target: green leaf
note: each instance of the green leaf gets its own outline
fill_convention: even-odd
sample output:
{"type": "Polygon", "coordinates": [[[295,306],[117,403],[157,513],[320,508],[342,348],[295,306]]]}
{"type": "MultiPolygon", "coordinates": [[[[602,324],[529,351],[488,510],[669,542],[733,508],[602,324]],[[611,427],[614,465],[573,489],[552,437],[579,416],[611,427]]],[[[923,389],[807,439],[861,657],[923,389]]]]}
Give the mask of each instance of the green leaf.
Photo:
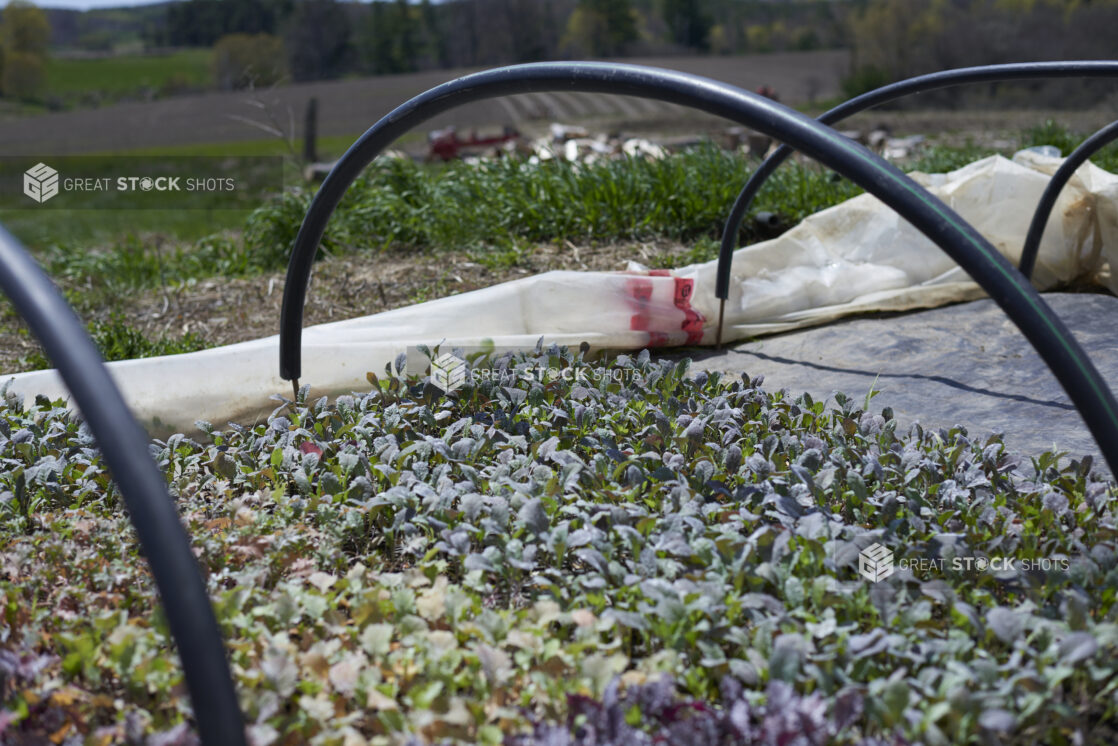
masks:
{"type": "Polygon", "coordinates": [[[385,656],[389,651],[394,629],[392,624],[384,623],[372,624],[365,628],[361,635],[361,645],[369,655],[377,657],[385,656]]]}
{"type": "Polygon", "coordinates": [[[1021,637],[1024,631],[1028,615],[1003,607],[996,607],[988,613],[986,621],[989,627],[1001,641],[1007,644],[1011,644],[1021,637]]]}
{"type": "Polygon", "coordinates": [[[429,709],[444,689],[444,682],[436,680],[417,684],[407,691],[406,698],[411,701],[412,706],[418,709],[429,709]]]}

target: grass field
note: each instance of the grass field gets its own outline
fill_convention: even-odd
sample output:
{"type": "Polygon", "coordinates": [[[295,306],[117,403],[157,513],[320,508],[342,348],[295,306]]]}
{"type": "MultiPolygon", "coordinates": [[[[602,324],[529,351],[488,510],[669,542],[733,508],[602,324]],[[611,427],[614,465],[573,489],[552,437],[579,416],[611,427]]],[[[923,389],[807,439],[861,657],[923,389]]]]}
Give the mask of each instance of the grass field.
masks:
{"type": "Polygon", "coordinates": [[[47,96],[55,96],[68,105],[98,102],[107,103],[123,98],[139,98],[144,88],[158,94],[169,86],[177,92],[187,89],[207,89],[212,83],[211,63],[212,51],[208,49],[186,49],[159,55],[122,55],[96,59],[49,59],[46,68],[47,96]]]}
{"type": "MultiPolygon", "coordinates": [[[[264,138],[223,143],[203,143],[146,147],[126,150],[108,151],[108,153],[119,155],[160,157],[171,156],[219,156],[228,155],[243,156],[266,155],[285,155],[294,154],[301,157],[304,143],[303,138],[297,137],[289,141],[276,137],[264,138]]],[[[319,157],[324,160],[330,160],[339,156],[360,136],[361,132],[349,134],[320,137],[315,141],[319,157]]],[[[405,142],[421,140],[424,136],[420,133],[416,133],[400,139],[405,142]]]]}
{"type": "Polygon", "coordinates": [[[128,209],[96,211],[82,210],[55,210],[45,216],[43,211],[32,209],[0,209],[0,223],[28,246],[41,250],[62,246],[70,247],[73,252],[112,250],[132,237],[148,234],[158,235],[174,241],[192,242],[216,232],[241,229],[249,213],[245,210],[172,210],[128,209]]]}

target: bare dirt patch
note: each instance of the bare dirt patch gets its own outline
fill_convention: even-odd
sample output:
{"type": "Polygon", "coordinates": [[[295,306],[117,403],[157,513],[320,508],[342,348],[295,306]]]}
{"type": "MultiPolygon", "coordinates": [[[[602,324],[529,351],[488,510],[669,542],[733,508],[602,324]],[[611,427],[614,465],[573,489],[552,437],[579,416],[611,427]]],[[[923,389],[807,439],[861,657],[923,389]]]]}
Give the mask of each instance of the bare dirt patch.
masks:
{"type": "Polygon", "coordinates": [[[1093,132],[1115,120],[1115,112],[1106,106],[1093,110],[1057,110],[1039,109],[1015,110],[872,110],[855,115],[834,126],[838,129],[871,130],[884,125],[895,135],[902,136],[921,134],[936,144],[954,147],[970,144],[998,149],[1015,146],[1024,131],[1044,124],[1047,119],[1058,122],[1072,132],[1093,132]]]}

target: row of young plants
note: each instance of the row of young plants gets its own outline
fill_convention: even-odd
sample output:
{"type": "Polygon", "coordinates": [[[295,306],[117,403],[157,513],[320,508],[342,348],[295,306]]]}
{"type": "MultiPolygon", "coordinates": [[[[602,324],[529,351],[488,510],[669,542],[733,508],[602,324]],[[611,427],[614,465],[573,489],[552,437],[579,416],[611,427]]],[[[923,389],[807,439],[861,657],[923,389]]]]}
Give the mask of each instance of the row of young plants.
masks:
{"type": "MultiPolygon", "coordinates": [[[[656,160],[636,158],[582,164],[556,160],[536,164],[515,156],[473,163],[459,161],[433,167],[402,159],[376,160],[347,192],[328,225],[322,244],[327,250],[380,249],[392,246],[475,249],[480,255],[512,245],[558,241],[601,242],[663,238],[685,241],[719,238],[733,201],[759,161],[708,143],[656,160]]],[[[812,163],[787,163],[768,180],[753,209],[780,214],[786,226],[861,193],[861,188],[812,163]]],[[[246,223],[245,241],[259,257],[274,252],[276,266],[285,266],[288,252],[313,196],[313,190],[291,189],[257,210],[246,223]]],[[[936,148],[908,167],[932,172],[964,166],[984,153],[977,148],[936,148]]],[[[747,242],[764,238],[746,221],[741,238],[747,242]]]]}
{"type": "MultiPolygon", "coordinates": [[[[390,369],[350,397],[285,402],[256,426],[199,424],[204,437],[177,436],[151,444],[192,537],[228,647],[254,744],[534,744],[1111,743],[1118,711],[1118,531],[1115,488],[1082,459],[1061,465],[1055,453],[1024,460],[1006,452],[1000,437],[950,430],[899,429],[891,411],[837,393],[826,402],[762,388],[761,378],[689,375],[687,364],[651,360],[647,353],[597,364],[563,348],[488,362],[505,371],[447,393],[390,369]],[[875,583],[859,574],[859,553],[876,542],[893,551],[896,570],[875,583]],[[526,371],[568,366],[586,373],[540,381],[526,371]]],[[[124,510],[87,431],[57,401],[20,402],[7,395],[0,415],[0,737],[10,743],[190,743],[189,704],[165,621],[124,510]]]]}
{"type": "MultiPolygon", "coordinates": [[[[536,164],[514,157],[468,163],[460,161],[434,167],[402,159],[377,160],[358,179],[343,198],[323,238],[326,249],[375,249],[389,246],[477,248],[483,252],[510,244],[572,240],[583,242],[662,238],[690,241],[719,238],[731,204],[759,161],[708,143],[659,160],[627,159],[580,164],[557,160],[536,164]]],[[[813,213],[862,193],[862,189],[814,163],[793,161],[782,165],[766,182],[752,210],[777,213],[789,227],[813,213]]],[[[245,243],[258,258],[272,256],[275,267],[286,266],[287,254],[314,192],[296,187],[256,210],[246,223],[245,243]]],[[[971,144],[955,146],[936,144],[901,164],[904,170],[943,174],[996,152],[971,144]]],[[[1019,134],[1017,147],[1053,145],[1067,157],[1086,137],[1049,120],[1019,134]]],[[[1118,145],[1097,152],[1092,162],[1105,169],[1118,172],[1118,145]]],[[[740,240],[747,243],[762,238],[746,220],[740,240]]]]}

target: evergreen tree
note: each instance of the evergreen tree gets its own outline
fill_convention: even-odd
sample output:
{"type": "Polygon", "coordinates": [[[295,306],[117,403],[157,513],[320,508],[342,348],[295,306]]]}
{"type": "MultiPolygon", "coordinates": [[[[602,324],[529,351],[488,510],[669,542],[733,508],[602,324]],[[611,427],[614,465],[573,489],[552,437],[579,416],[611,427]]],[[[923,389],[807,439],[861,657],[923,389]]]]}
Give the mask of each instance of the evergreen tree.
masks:
{"type": "Polygon", "coordinates": [[[359,41],[359,45],[366,70],[375,74],[386,74],[410,72],[417,69],[421,51],[419,47],[420,26],[406,0],[397,0],[393,4],[373,2],[359,41]]]}
{"type": "Polygon", "coordinates": [[[670,38],[676,43],[686,47],[704,51],[708,48],[709,36],[712,22],[709,16],[704,12],[702,0],[662,0],[661,15],[669,30],[670,38]]]}
{"type": "Polygon", "coordinates": [[[568,20],[562,46],[566,52],[580,56],[617,56],[623,53],[625,46],[638,37],[635,13],[629,0],[580,0],[568,20]]]}
{"type": "Polygon", "coordinates": [[[295,6],[286,36],[286,46],[291,74],[296,81],[306,81],[338,77],[349,69],[352,59],[352,47],[350,41],[350,22],[343,7],[334,0],[300,0],[295,6]]]}

